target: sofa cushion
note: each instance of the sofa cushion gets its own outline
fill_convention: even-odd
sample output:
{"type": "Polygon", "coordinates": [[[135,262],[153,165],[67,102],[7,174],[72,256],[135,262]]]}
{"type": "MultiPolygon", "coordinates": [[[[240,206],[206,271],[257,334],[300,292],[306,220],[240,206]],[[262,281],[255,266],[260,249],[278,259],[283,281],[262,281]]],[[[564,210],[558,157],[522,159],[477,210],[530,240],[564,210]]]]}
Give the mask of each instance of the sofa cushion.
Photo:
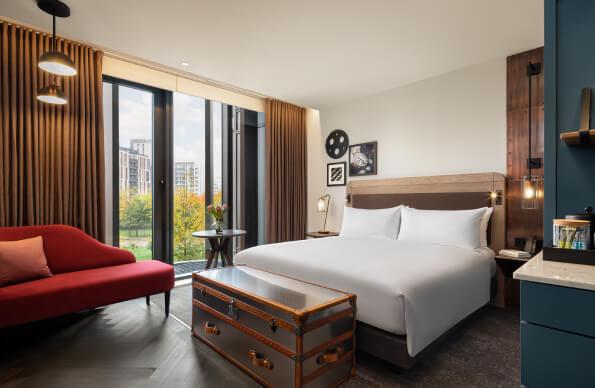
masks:
{"type": "Polygon", "coordinates": [[[43,240],[41,236],[15,241],[0,241],[0,287],[32,280],[45,277],[52,276],[47,264],[47,260],[44,253],[43,244],[43,240]]]}
{"type": "Polygon", "coordinates": [[[43,319],[102,306],[147,295],[170,291],[174,284],[174,274],[173,267],[159,261],[150,260],[140,262],[55,275],[51,277],[0,288],[0,327],[5,327],[26,322],[43,319]]]}

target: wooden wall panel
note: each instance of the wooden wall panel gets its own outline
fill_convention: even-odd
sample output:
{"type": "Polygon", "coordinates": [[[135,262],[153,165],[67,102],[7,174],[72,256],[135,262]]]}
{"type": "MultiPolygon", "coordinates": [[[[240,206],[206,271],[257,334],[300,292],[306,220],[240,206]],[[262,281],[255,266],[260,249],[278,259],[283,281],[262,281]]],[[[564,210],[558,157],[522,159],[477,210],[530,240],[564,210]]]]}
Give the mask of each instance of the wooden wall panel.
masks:
{"type": "MultiPolygon", "coordinates": [[[[507,234],[506,243],[508,247],[514,247],[514,239],[532,237],[543,238],[543,197],[539,202],[539,209],[533,210],[527,210],[521,209],[521,198],[520,181],[521,177],[528,174],[527,164],[528,152],[528,126],[529,88],[527,72],[527,64],[532,63],[542,63],[542,73],[532,78],[532,157],[544,158],[544,74],[546,70],[543,66],[543,47],[532,50],[511,56],[507,58],[507,234]]],[[[544,173],[542,168],[533,170],[531,174],[543,177],[544,173]]]]}

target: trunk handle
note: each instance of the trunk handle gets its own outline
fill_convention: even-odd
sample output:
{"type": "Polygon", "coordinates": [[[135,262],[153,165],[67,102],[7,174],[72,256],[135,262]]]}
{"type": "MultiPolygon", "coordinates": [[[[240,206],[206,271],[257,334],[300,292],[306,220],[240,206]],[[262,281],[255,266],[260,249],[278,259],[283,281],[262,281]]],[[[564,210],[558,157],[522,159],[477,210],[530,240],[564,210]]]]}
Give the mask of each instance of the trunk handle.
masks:
{"type": "Polygon", "coordinates": [[[334,363],[338,361],[343,354],[344,352],[344,348],[340,346],[333,350],[328,350],[317,358],[317,363],[322,365],[334,363]]]}
{"type": "Polygon", "coordinates": [[[210,334],[219,335],[220,333],[220,331],[218,327],[214,324],[209,322],[205,322],[204,325],[204,330],[206,334],[210,334]]]}
{"type": "Polygon", "coordinates": [[[253,365],[256,367],[260,367],[271,370],[273,369],[273,364],[270,359],[267,358],[263,355],[258,353],[254,350],[249,350],[248,355],[249,359],[251,360],[253,365]]]}

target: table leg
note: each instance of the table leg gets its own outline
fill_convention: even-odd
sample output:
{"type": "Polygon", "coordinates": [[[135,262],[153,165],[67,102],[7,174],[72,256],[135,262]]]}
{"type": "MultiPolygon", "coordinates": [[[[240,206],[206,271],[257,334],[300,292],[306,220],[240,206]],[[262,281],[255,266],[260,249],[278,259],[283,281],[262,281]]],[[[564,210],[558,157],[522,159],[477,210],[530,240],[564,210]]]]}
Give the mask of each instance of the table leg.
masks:
{"type": "Polygon", "coordinates": [[[233,266],[233,261],[230,257],[228,253],[229,245],[231,238],[224,238],[221,245],[221,251],[222,261],[226,263],[226,265],[233,266]]]}
{"type": "Polygon", "coordinates": [[[209,253],[205,269],[210,269],[212,266],[213,260],[215,256],[216,253],[212,248],[209,252],[209,253]]]}
{"type": "Polygon", "coordinates": [[[213,268],[213,259],[214,261],[214,268],[216,268],[218,263],[218,254],[217,254],[220,248],[220,245],[217,238],[209,238],[208,240],[210,244],[211,248],[209,254],[206,266],[205,268],[208,269],[213,268]]]}

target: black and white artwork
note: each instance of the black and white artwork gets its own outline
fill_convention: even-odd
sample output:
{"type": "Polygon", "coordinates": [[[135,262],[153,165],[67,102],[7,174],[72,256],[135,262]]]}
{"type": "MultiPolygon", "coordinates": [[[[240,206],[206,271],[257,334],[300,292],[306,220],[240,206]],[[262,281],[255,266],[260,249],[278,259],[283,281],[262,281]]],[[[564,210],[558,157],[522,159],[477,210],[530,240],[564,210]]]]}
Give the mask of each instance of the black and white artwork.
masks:
{"type": "Polygon", "coordinates": [[[327,186],[346,186],[346,162],[340,162],[338,163],[331,163],[327,164],[327,186]]]}
{"type": "Polygon", "coordinates": [[[377,170],[378,157],[377,154],[377,141],[365,143],[356,144],[349,147],[349,176],[354,176],[377,175],[377,170]]]}
{"type": "Polygon", "coordinates": [[[334,159],[338,159],[342,157],[347,151],[349,144],[349,140],[348,136],[346,132],[340,129],[336,129],[331,132],[328,136],[326,140],[325,145],[326,151],[328,156],[334,159]]]}

